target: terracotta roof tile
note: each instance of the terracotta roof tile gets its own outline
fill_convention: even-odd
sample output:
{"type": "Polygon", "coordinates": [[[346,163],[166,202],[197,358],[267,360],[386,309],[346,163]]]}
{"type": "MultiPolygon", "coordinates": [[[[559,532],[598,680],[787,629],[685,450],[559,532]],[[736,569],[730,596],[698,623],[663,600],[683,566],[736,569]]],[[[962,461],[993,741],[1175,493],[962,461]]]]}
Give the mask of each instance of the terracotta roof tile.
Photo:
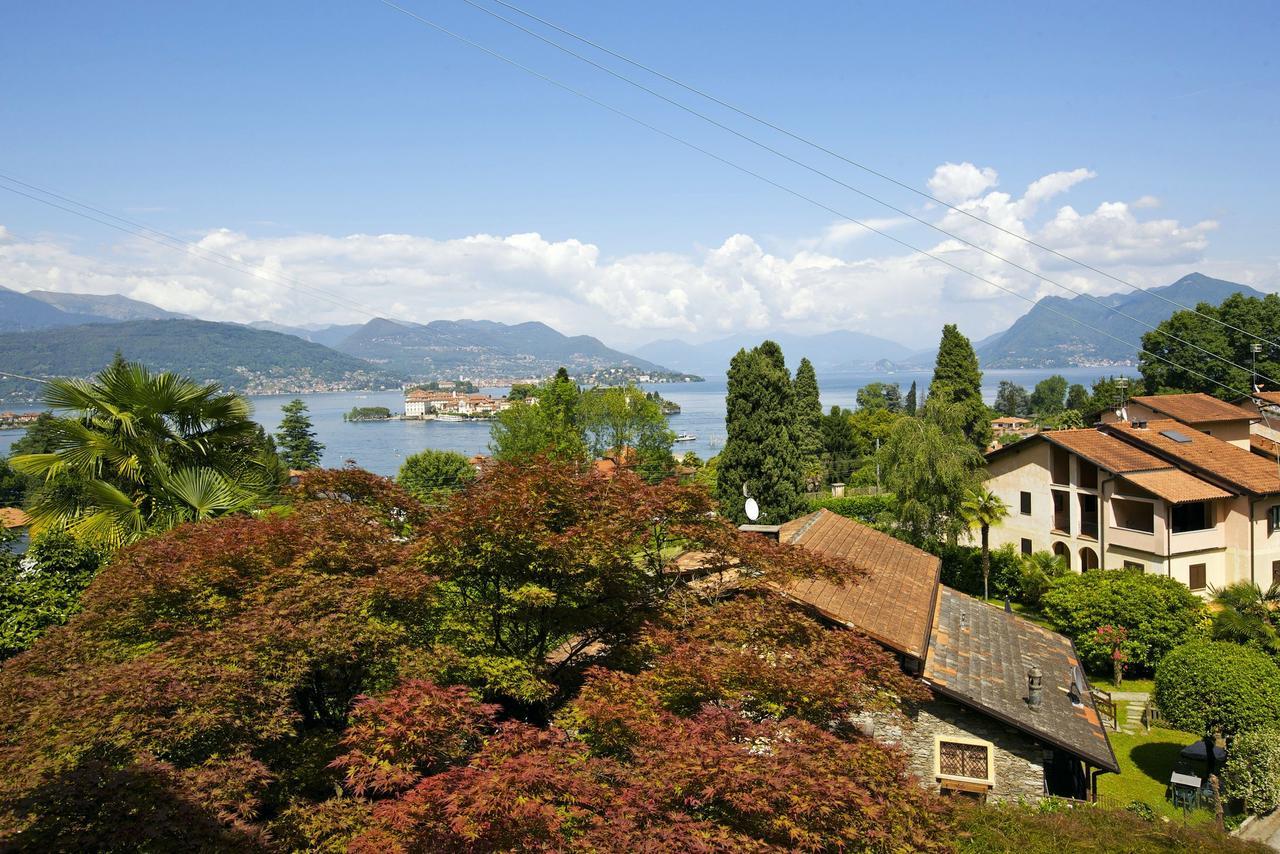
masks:
{"type": "Polygon", "coordinates": [[[831,619],[858,628],[893,650],[921,659],[925,653],[940,570],[939,558],[865,525],[824,509],[784,524],[779,531],[780,542],[795,545],[845,561],[867,573],[852,583],[841,584],[819,579],[795,581],[781,589],[785,595],[809,605],[831,619]]]}
{"type": "Polygon", "coordinates": [[[1119,473],[1168,468],[1168,463],[1129,444],[1092,428],[1044,432],[1040,434],[1045,440],[1060,446],[1113,473],[1119,473]]]}
{"type": "Polygon", "coordinates": [[[1175,420],[1150,421],[1145,428],[1136,428],[1128,423],[1104,424],[1103,429],[1143,449],[1160,455],[1181,466],[1217,479],[1248,493],[1259,494],[1272,494],[1280,492],[1280,477],[1275,464],[1258,455],[1217,438],[1189,428],[1175,420]],[[1186,441],[1178,441],[1167,433],[1176,434],[1186,441]]]}
{"type": "Polygon", "coordinates": [[[1233,494],[1178,469],[1171,468],[1162,470],[1130,473],[1121,476],[1126,480],[1159,497],[1176,504],[1227,498],[1233,494]]]}
{"type": "Polygon", "coordinates": [[[1119,771],[1106,731],[1087,689],[1079,707],[1072,704],[1065,689],[1071,684],[1073,669],[1081,665],[1071,641],[1066,637],[944,586],[938,596],[937,613],[923,675],[927,683],[937,692],[1005,721],[1045,742],[1071,752],[1097,767],[1119,771]],[[1027,703],[1027,672],[1034,663],[1043,673],[1042,704],[1033,710],[1027,703]]]}
{"type": "Polygon", "coordinates": [[[14,507],[0,507],[0,527],[7,528],[14,528],[27,527],[30,523],[30,517],[22,509],[14,507]]]}
{"type": "Polygon", "coordinates": [[[1251,413],[1232,404],[1203,393],[1190,393],[1188,394],[1176,394],[1135,396],[1131,400],[1152,410],[1188,424],[1250,419],[1254,417],[1251,413]]]}
{"type": "Polygon", "coordinates": [[[1266,457],[1272,460],[1280,459],[1280,444],[1266,437],[1255,434],[1250,434],[1250,443],[1252,452],[1266,457]]]}

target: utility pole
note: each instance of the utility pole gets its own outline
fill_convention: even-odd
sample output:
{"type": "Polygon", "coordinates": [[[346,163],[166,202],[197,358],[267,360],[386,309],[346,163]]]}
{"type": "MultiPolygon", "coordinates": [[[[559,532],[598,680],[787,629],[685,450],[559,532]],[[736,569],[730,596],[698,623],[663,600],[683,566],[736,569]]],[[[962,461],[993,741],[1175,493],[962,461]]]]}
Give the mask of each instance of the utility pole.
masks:
{"type": "Polygon", "coordinates": [[[1262,350],[1261,342],[1255,342],[1250,343],[1251,359],[1251,392],[1256,394],[1259,390],[1259,386],[1257,381],[1256,360],[1258,355],[1262,350]]]}
{"type": "Polygon", "coordinates": [[[879,453],[880,449],[880,440],[878,436],[876,439],[876,495],[879,496],[881,489],[881,478],[879,453]]]}

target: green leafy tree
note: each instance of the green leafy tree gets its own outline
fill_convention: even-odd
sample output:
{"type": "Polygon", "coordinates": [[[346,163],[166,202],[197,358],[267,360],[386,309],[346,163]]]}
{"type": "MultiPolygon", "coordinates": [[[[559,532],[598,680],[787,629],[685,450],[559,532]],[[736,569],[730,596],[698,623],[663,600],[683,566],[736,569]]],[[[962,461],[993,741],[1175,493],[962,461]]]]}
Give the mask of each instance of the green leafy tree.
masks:
{"type": "Polygon", "coordinates": [[[1264,653],[1237,644],[1199,640],[1176,647],[1161,659],[1155,671],[1155,701],[1165,720],[1173,727],[1200,735],[1205,742],[1209,776],[1215,772],[1214,747],[1217,736],[1224,736],[1230,752],[1235,737],[1244,732],[1280,726],[1280,666],[1264,653]]]}
{"type": "Polygon", "coordinates": [[[778,525],[805,512],[803,460],[795,440],[795,409],[793,384],[777,343],[767,341],[752,350],[740,350],[730,363],[726,396],[726,443],[719,457],[716,493],[723,513],[738,523],[745,522],[743,487],[759,504],[763,519],[778,525]]]}
{"type": "Polygon", "coordinates": [[[1229,797],[1241,799],[1247,813],[1257,815],[1269,812],[1280,805],[1280,728],[1272,727],[1238,733],[1234,740],[1234,744],[1223,769],[1223,791],[1229,797]]]}
{"type": "Polygon", "coordinates": [[[1067,575],[1070,571],[1064,558],[1049,551],[1042,550],[1023,556],[1019,566],[1019,597],[1022,602],[1037,609],[1041,607],[1043,597],[1056,580],[1067,575]]]}
{"type": "Polygon", "coordinates": [[[980,532],[983,578],[983,600],[989,599],[990,552],[989,541],[990,528],[1001,523],[1009,515],[1009,508],[999,497],[983,486],[982,488],[968,490],[961,504],[961,514],[971,529],[977,527],[980,532]]]}
{"type": "Polygon", "coordinates": [[[1065,400],[1068,389],[1068,383],[1064,376],[1054,374],[1038,382],[1031,393],[1029,402],[1031,410],[1039,419],[1055,415],[1065,409],[1065,400]]]}
{"type": "Polygon", "coordinates": [[[675,473],[672,450],[675,434],[670,430],[659,401],[632,385],[594,389],[583,393],[577,407],[577,419],[583,429],[589,449],[595,457],[621,460],[633,453],[637,470],[645,480],[653,483],[675,473]]]}
{"type": "Polygon", "coordinates": [[[518,401],[499,414],[491,426],[490,448],[495,459],[503,461],[520,461],[543,455],[562,460],[584,461],[589,454],[578,414],[581,391],[562,366],[553,378],[539,387],[530,399],[518,401]]]}
{"type": "Polygon", "coordinates": [[[1131,398],[1136,395],[1141,395],[1145,393],[1144,382],[1140,379],[1112,377],[1101,377],[1092,384],[1088,411],[1094,412],[1106,409],[1114,410],[1118,408],[1122,400],[1131,398]],[[1125,381],[1126,387],[1121,389],[1121,379],[1125,381]]]}
{"type": "Polygon", "coordinates": [[[944,326],[936,361],[935,368],[928,395],[930,404],[954,404],[957,410],[963,435],[981,452],[991,443],[992,433],[989,410],[982,400],[981,389],[982,376],[977,357],[970,342],[953,323],[944,326]]]}
{"type": "Polygon", "coordinates": [[[833,405],[828,413],[824,414],[820,423],[820,430],[822,445],[822,460],[828,482],[834,482],[851,483],[853,471],[857,468],[858,460],[865,452],[855,436],[849,410],[833,405]]]}
{"type": "Polygon", "coordinates": [[[295,399],[282,407],[284,417],[276,434],[276,441],[280,456],[288,467],[295,470],[306,470],[319,467],[323,455],[324,445],[316,440],[312,422],[306,404],[300,399],[295,399]]]}
{"type": "Polygon", "coordinates": [[[1097,637],[1097,630],[1104,626],[1118,626],[1127,630],[1127,659],[1137,673],[1150,673],[1168,651],[1179,645],[1202,636],[1206,619],[1205,604],[1182,583],[1163,575],[1146,574],[1135,570],[1112,570],[1067,575],[1057,580],[1043,598],[1043,611],[1075,644],[1086,665],[1094,672],[1108,672],[1111,666],[1110,649],[1097,637]]]}
{"type": "Polygon", "coordinates": [[[1087,413],[1091,408],[1091,398],[1089,393],[1083,385],[1077,383],[1071,385],[1067,392],[1065,407],[1069,410],[1074,410],[1080,413],[1087,413]]]}
{"type": "MultiPolygon", "coordinates": [[[[1280,329],[1280,296],[1272,293],[1260,298],[1234,293],[1218,306],[1202,303],[1193,311],[1178,311],[1142,337],[1143,352],[1139,354],[1139,368],[1147,390],[1153,393],[1182,392],[1201,392],[1226,399],[1248,392],[1252,381],[1252,344],[1275,340],[1274,330],[1280,329]]],[[[1264,343],[1256,362],[1257,372],[1265,377],[1280,378],[1280,350],[1264,343]]]]}
{"type": "Polygon", "coordinates": [[[982,457],[976,448],[966,440],[961,430],[963,414],[959,406],[936,402],[931,398],[926,407],[926,417],[898,419],[881,448],[880,458],[886,487],[898,498],[894,527],[897,534],[920,547],[954,542],[968,528],[961,509],[966,494],[982,485],[982,457]]]}
{"type": "Polygon", "coordinates": [[[36,538],[22,557],[8,553],[0,542],[0,658],[7,658],[29,648],[47,628],[65,623],[68,618],[80,610],[80,594],[94,578],[104,558],[98,550],[77,541],[66,532],[52,531],[36,538]]]}
{"type": "Polygon", "coordinates": [[[184,522],[248,509],[278,489],[278,460],[260,427],[249,419],[249,404],[241,397],[212,384],[202,385],[171,373],[153,373],[139,365],[117,360],[91,381],[60,379],[48,383],[45,400],[52,408],[72,414],[51,423],[56,451],[15,456],[11,462],[18,471],[43,478],[53,489],[41,489],[29,503],[33,535],[65,528],[86,542],[113,547],[184,522]],[[78,481],[75,489],[56,489],[64,473],[78,481]]]}
{"type": "Polygon", "coordinates": [[[401,487],[427,505],[437,505],[446,501],[450,495],[474,481],[476,476],[475,468],[464,455],[451,451],[428,449],[409,456],[401,466],[396,479],[401,487]]]}
{"type": "Polygon", "coordinates": [[[904,413],[910,416],[916,416],[918,407],[917,388],[917,383],[913,380],[905,400],[904,407],[904,413]]]}
{"type": "Polygon", "coordinates": [[[802,358],[797,368],[793,385],[795,409],[794,424],[795,438],[808,481],[821,483],[822,467],[821,456],[823,448],[821,425],[823,414],[815,369],[807,358],[802,358]]]}
{"type": "Polygon", "coordinates": [[[1030,397],[1023,386],[1008,380],[1002,380],[998,387],[994,408],[1000,415],[1015,417],[1028,417],[1031,413],[1030,397]]]}

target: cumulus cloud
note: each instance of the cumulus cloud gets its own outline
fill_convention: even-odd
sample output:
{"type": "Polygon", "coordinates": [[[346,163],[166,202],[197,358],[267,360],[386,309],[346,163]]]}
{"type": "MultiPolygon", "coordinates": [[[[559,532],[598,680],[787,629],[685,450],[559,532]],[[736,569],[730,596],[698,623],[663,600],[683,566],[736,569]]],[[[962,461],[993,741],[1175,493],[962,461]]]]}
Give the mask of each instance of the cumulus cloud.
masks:
{"type": "MultiPolygon", "coordinates": [[[[180,312],[211,319],[239,321],[266,319],[286,324],[359,322],[374,314],[416,321],[466,317],[512,322],[540,319],[565,332],[595,334],[613,343],[634,344],[656,337],[709,338],[740,330],[859,330],[917,344],[931,342],[940,323],[959,320],[972,335],[984,335],[1006,324],[1028,308],[1007,292],[889,243],[848,222],[836,222],[815,235],[797,235],[784,250],[744,234],[728,235],[720,245],[705,249],[609,256],[602,247],[571,238],[555,240],[536,233],[501,235],[479,234],[448,240],[408,234],[297,235],[268,238],[225,228],[206,233],[183,252],[136,240],[113,247],[110,260],[84,255],[55,239],[22,239],[0,227],[0,280],[23,291],[36,288],[87,293],[120,293],[180,312]]],[[[1086,168],[1052,172],[1032,182],[1019,194],[996,190],[999,177],[994,168],[946,162],[928,180],[932,193],[1011,232],[1004,234],[949,208],[922,211],[942,228],[1036,271],[1031,277],[952,239],[943,239],[902,217],[871,221],[1029,300],[1059,291],[1043,278],[1096,293],[1121,287],[1027,245],[1021,235],[1143,284],[1165,284],[1202,262],[1214,221],[1184,224],[1172,219],[1142,219],[1136,211],[1150,206],[1146,196],[1131,203],[1107,202],[1082,212],[1068,204],[1046,211],[1047,203],[1096,176],[1086,168]]]]}

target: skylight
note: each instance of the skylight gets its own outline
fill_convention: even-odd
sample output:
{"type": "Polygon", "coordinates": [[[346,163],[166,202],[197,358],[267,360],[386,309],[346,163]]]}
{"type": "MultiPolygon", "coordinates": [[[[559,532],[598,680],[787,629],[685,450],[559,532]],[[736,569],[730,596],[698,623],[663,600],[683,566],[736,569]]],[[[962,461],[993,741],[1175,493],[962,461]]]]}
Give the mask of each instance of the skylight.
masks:
{"type": "Polygon", "coordinates": [[[1191,443],[1192,441],[1190,437],[1179,431],[1175,430],[1166,430],[1161,431],[1161,435],[1173,441],[1180,443],[1191,443]]]}

